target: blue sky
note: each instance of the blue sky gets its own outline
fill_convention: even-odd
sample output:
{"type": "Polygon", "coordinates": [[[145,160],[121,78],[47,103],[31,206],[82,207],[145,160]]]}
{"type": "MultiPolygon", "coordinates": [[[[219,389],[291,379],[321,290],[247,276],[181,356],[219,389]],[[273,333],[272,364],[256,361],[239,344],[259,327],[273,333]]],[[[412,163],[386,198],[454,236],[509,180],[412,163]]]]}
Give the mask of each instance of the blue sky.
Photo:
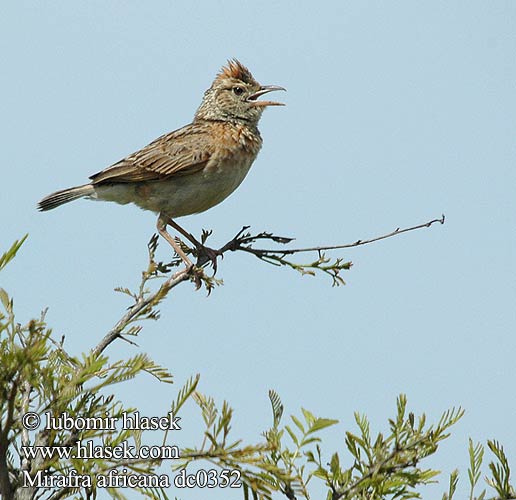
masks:
{"type": "MultiPolygon", "coordinates": [[[[327,432],[327,453],[344,448],[344,431],[352,427],[353,411],[368,413],[377,430],[385,430],[399,392],[407,393],[410,408],[434,420],[449,407],[462,405],[467,413],[430,464],[448,472],[458,466],[464,471],[461,488],[466,488],[467,440],[499,439],[516,464],[515,417],[516,246],[515,157],[516,4],[510,1],[430,2],[393,1],[264,2],[100,2],[5,2],[0,6],[1,80],[2,191],[0,197],[2,250],[27,232],[31,235],[17,258],[2,274],[0,285],[12,293],[21,323],[49,305],[48,320],[58,336],[65,334],[71,353],[87,350],[112,326],[128,304],[113,288],[119,285],[134,287],[146,262],[146,244],[154,231],[155,215],[130,206],[79,201],[49,213],[36,212],[38,199],[57,189],[83,183],[91,175],[167,132],[188,123],[217,71],[232,56],[240,59],[262,84],[280,84],[289,90],[280,96],[288,106],[266,110],[260,125],[265,144],[247,179],[231,197],[212,211],[180,220],[193,234],[210,227],[214,246],[222,244],[244,225],[296,238],[296,245],[348,243],[447,214],[447,223],[364,247],[333,253],[355,262],[343,288],[332,288],[326,277],[302,277],[291,271],[268,266],[246,255],[227,255],[217,273],[226,282],[209,297],[183,284],[161,307],[162,320],[146,325],[135,348],[119,341],[108,350],[114,359],[143,351],[173,371],[178,385],[168,388],[143,377],[120,389],[120,396],[149,415],[165,413],[176,388],[192,374],[201,373],[201,390],[221,401],[227,398],[235,409],[234,434],[254,442],[271,421],[267,392],[272,387],[283,397],[288,415],[304,407],[321,416],[340,419],[341,425],[327,432]]],[[[184,440],[194,436],[198,418],[188,408],[184,440]]],[[[183,499],[198,498],[195,492],[178,492],[183,499]]],[[[166,261],[169,248],[160,245],[160,256],[166,261]]],[[[426,494],[444,492],[444,484],[426,494]]]]}

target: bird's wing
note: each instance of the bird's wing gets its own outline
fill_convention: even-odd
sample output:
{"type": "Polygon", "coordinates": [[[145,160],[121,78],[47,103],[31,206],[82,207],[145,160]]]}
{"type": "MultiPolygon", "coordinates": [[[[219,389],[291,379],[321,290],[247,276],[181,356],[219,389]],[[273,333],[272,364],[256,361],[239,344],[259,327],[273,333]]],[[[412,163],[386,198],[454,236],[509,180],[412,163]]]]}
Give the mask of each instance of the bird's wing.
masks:
{"type": "Polygon", "coordinates": [[[177,175],[187,175],[198,171],[204,168],[213,153],[213,144],[208,133],[200,127],[193,125],[189,125],[183,128],[162,136],[145,147],[102,171],[90,176],[93,184],[114,183],[127,183],[143,181],[150,181],[177,175]]]}

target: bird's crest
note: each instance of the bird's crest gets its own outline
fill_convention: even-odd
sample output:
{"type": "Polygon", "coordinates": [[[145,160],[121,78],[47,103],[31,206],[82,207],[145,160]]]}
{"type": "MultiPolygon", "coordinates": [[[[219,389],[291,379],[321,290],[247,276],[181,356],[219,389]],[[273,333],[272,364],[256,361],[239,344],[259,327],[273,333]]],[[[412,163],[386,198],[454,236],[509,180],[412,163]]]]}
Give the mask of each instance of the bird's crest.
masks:
{"type": "Polygon", "coordinates": [[[228,61],[227,65],[222,67],[216,78],[217,80],[226,78],[237,79],[243,81],[244,83],[255,84],[257,83],[248,68],[246,67],[236,59],[232,59],[228,61]]]}

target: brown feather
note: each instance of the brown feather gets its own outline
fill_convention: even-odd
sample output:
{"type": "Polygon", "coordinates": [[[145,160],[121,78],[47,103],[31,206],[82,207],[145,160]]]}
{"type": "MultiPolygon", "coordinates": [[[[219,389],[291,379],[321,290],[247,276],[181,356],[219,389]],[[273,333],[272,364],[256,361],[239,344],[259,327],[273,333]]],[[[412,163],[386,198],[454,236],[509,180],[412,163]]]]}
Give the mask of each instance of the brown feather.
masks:
{"type": "Polygon", "coordinates": [[[109,183],[126,183],[148,181],[167,178],[173,175],[184,175],[197,172],[205,167],[213,152],[214,143],[206,132],[205,127],[194,123],[180,129],[162,136],[139,151],[132,154],[102,171],[95,174],[90,177],[94,185],[109,183]]]}
{"type": "Polygon", "coordinates": [[[216,80],[229,79],[236,79],[248,84],[260,86],[254,78],[248,68],[246,67],[236,59],[232,59],[228,61],[226,66],[222,67],[221,71],[217,75],[216,80]]]}

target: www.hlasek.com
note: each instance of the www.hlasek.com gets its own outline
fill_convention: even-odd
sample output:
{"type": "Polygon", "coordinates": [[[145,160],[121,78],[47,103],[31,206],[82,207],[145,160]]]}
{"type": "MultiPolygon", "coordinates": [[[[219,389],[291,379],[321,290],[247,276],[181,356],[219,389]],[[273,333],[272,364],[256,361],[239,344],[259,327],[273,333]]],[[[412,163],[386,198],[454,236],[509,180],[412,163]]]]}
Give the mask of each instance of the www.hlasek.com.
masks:
{"type": "MultiPolygon", "coordinates": [[[[146,460],[172,460],[181,458],[179,448],[174,445],[151,446],[147,445],[134,446],[125,441],[117,445],[97,445],[91,440],[78,439],[66,446],[20,446],[24,458],[30,461],[39,458],[46,460],[55,459],[66,460],[71,459],[146,460]]],[[[180,419],[170,412],[164,417],[145,417],[136,412],[131,414],[123,413],[121,418],[109,417],[72,417],[66,412],[58,416],[45,412],[45,430],[63,430],[67,431],[98,430],[115,431],[119,422],[124,430],[162,430],[166,431],[181,430],[179,423],[180,419]]],[[[165,474],[135,474],[125,468],[119,469],[115,467],[105,474],[96,474],[94,484],[99,488],[133,488],[156,487],[167,488],[171,486],[170,477],[165,474]]],[[[205,488],[226,487],[237,488],[241,486],[241,471],[228,469],[214,470],[201,470],[187,475],[185,470],[181,470],[173,479],[173,485],[178,488],[191,488],[198,487],[205,488]]],[[[23,486],[41,488],[89,488],[93,485],[92,477],[88,474],[80,474],[74,469],[68,469],[66,474],[56,474],[55,471],[41,470],[32,475],[27,471],[23,470],[23,486]]],[[[29,430],[37,430],[42,422],[41,416],[33,412],[28,412],[22,418],[22,425],[29,430]]]]}

